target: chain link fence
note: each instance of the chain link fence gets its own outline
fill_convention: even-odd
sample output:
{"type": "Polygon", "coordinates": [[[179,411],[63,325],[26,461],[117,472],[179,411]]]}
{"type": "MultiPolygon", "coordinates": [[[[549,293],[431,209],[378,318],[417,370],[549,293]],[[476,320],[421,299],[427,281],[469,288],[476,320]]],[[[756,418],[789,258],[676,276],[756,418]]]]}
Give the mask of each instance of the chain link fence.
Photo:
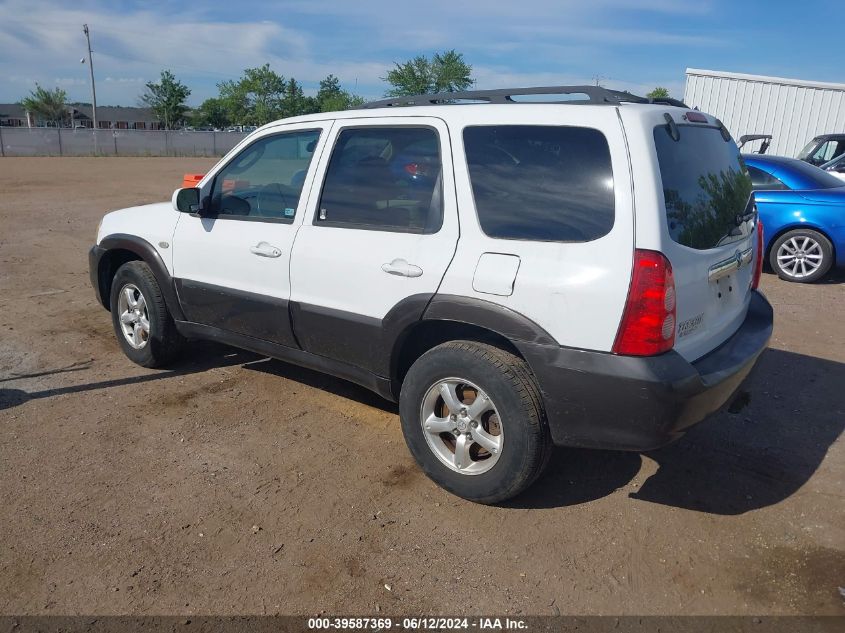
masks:
{"type": "Polygon", "coordinates": [[[108,130],[46,128],[13,128],[0,126],[0,156],[177,156],[196,156],[211,157],[222,156],[243,139],[247,134],[235,132],[181,131],[108,130]]]}

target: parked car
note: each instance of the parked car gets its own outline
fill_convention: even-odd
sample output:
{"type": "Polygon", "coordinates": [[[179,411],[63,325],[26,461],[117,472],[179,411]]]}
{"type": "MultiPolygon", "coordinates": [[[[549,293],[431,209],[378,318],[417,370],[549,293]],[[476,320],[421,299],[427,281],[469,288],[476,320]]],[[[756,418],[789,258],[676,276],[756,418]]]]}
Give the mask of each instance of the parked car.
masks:
{"type": "Polygon", "coordinates": [[[814,137],[799,153],[796,157],[815,166],[819,166],[840,156],[845,154],[845,134],[825,134],[814,137]]]}
{"type": "Polygon", "coordinates": [[[808,283],[819,280],[834,266],[845,266],[845,183],[829,173],[800,160],[784,157],[747,154],[744,158],[751,176],[758,211],[765,228],[765,251],[772,269],[784,280],[808,283]]]}
{"type": "MultiPolygon", "coordinates": [[[[675,101],[657,102],[592,86],[453,93],[447,105],[436,95],[385,100],[354,110],[297,117],[265,125],[241,142],[194,187],[176,190],[170,202],[119,210],[104,216],[89,258],[92,283],[101,304],[110,311],[117,340],[128,358],[148,368],[171,364],[190,339],[212,339],[355,381],[399,405],[401,425],[409,449],[426,474],[447,490],[471,500],[493,504],[518,494],[540,475],[554,445],[635,450],[653,449],[676,439],[729,400],[766,346],[772,332],[772,309],[758,289],[763,232],[750,204],[751,184],[729,132],[715,119],[675,101]],[[581,95],[580,101],[518,102],[513,95],[581,95]]],[[[352,431],[337,420],[336,436],[352,431]]]]}
{"type": "Polygon", "coordinates": [[[836,177],[845,182],[845,153],[836,158],[822,165],[821,168],[836,177]]]}

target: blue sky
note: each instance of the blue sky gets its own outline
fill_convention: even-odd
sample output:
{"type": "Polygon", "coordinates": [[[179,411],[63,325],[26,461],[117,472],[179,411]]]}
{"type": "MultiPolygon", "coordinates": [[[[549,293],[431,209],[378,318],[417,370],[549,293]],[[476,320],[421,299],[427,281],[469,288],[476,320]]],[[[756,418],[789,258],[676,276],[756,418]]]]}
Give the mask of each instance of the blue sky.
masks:
{"type": "Polygon", "coordinates": [[[82,25],[86,21],[91,29],[98,99],[100,105],[136,105],[146,81],[155,80],[166,67],[192,89],[191,106],[217,93],[216,83],[239,76],[243,69],[268,62],[280,75],[296,77],[313,94],[320,79],[331,72],[365,98],[379,98],[385,90],[382,78],[394,62],[455,47],[472,66],[480,88],[589,83],[599,76],[603,85],[643,93],[657,85],[667,86],[674,96],[683,96],[684,68],[693,67],[845,83],[841,44],[845,22],[842,0],[733,0],[426,0],[418,3],[393,0],[242,0],[226,3],[107,0],[0,0],[0,102],[18,102],[37,82],[47,87],[62,86],[72,100],[91,101],[87,65],[79,63],[86,51],[82,25]]]}

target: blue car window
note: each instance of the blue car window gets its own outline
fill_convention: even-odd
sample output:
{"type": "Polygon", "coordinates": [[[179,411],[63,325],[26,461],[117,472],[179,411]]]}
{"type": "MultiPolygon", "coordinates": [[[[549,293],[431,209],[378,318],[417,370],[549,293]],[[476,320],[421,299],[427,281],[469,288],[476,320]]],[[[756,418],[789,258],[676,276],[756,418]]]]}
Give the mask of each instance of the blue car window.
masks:
{"type": "Polygon", "coordinates": [[[771,190],[785,190],[790,189],[783,182],[770,174],[749,164],[747,167],[751,178],[752,185],[752,189],[756,191],[771,190]]]}

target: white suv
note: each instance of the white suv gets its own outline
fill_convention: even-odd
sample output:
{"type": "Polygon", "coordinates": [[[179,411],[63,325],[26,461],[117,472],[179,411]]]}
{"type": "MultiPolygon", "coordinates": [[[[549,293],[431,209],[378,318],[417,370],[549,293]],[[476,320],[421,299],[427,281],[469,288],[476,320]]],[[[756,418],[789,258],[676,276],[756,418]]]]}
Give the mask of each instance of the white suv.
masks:
{"type": "Polygon", "coordinates": [[[100,301],[110,311],[119,344],[130,359],[149,368],[169,364],[188,339],[212,339],[345,378],[399,403],[402,427],[409,449],[428,476],[455,494],[484,503],[500,502],[524,490],[541,472],[554,445],[646,451],[667,443],[723,405],[752,368],[772,334],[772,309],[756,288],[760,276],[762,230],[750,199],[751,183],[734,142],[720,121],[671,100],[658,103],[625,93],[584,86],[458,93],[387,100],[355,110],[285,119],[260,128],[235,147],[195,187],[176,190],[171,201],[106,214],[90,254],[91,280],[100,301]]]}

